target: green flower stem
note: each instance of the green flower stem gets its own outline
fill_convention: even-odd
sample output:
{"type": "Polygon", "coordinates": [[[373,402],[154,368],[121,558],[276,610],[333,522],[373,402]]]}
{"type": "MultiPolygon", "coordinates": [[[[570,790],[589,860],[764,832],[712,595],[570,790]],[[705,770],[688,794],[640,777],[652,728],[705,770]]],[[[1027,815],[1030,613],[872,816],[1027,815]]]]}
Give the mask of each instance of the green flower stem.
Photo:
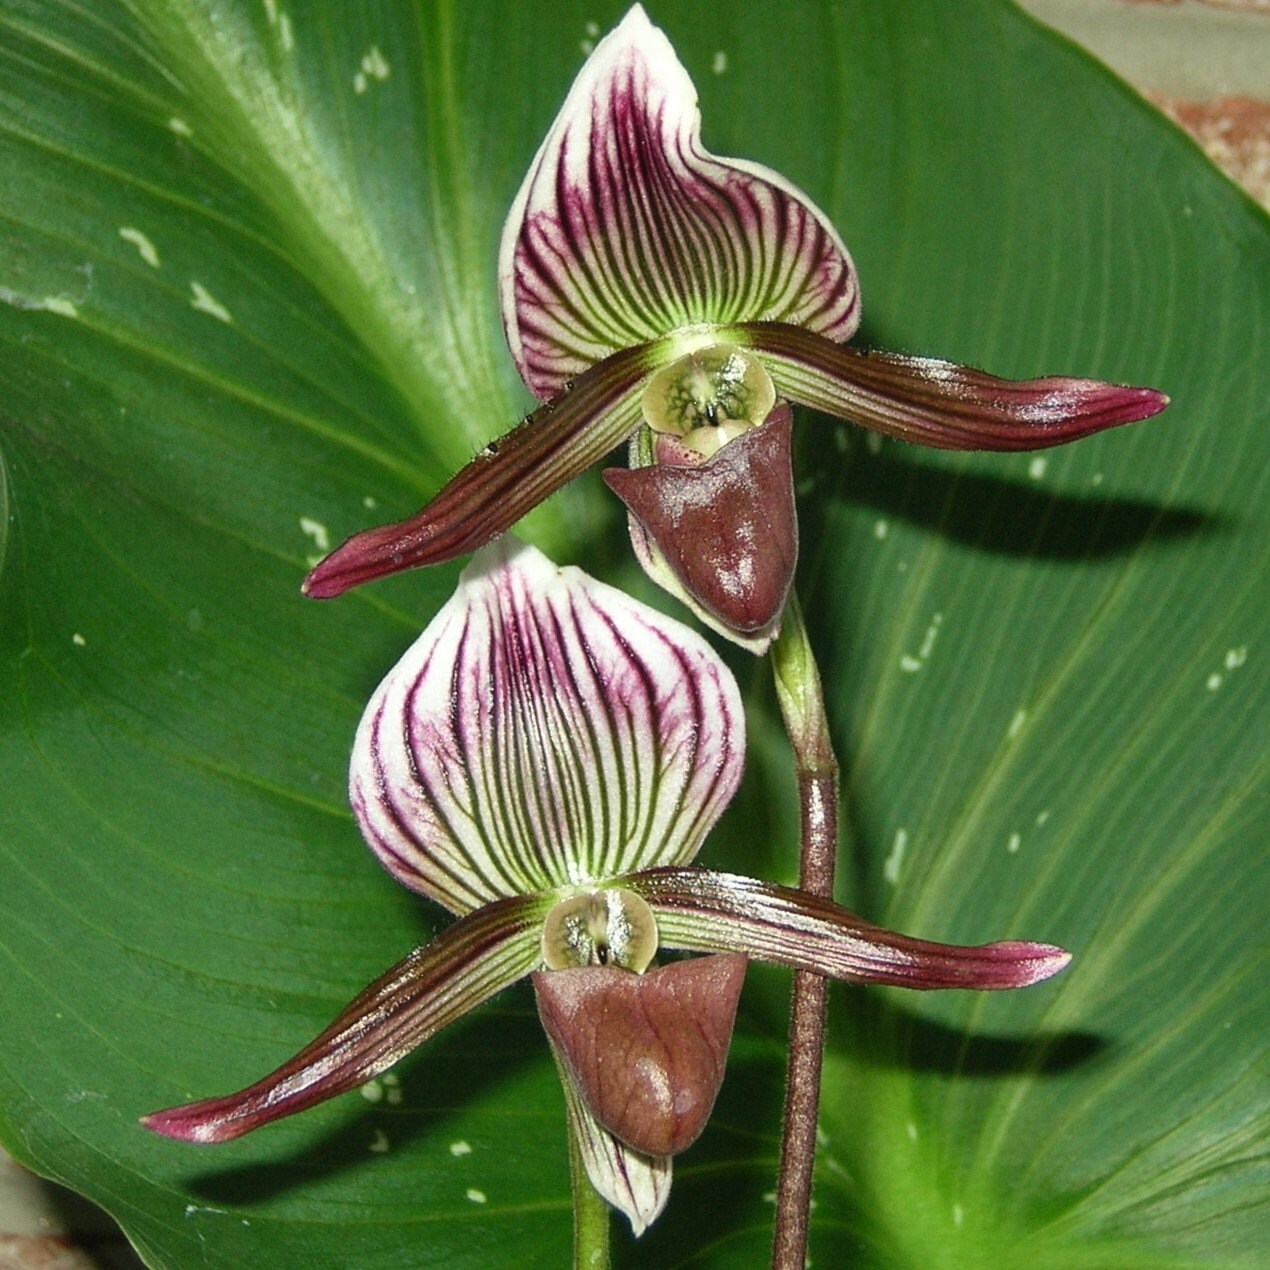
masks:
{"type": "MultiPolygon", "coordinates": [[[[801,818],[800,888],[814,895],[832,897],[837,844],[838,806],[838,769],[829,733],[821,684],[796,595],[791,595],[778,637],[771,650],[778,700],[796,762],[801,818]]],[[[804,1270],[815,1154],[828,981],[812,972],[795,972],[791,1007],[790,1050],[773,1246],[773,1270],[804,1270]]]]}
{"type": "Polygon", "coordinates": [[[570,1115],[568,1138],[574,1221],[573,1242],[573,1270],[609,1270],[610,1264],[609,1230],[610,1226],[609,1206],[592,1185],[584,1167],[574,1119],[570,1115]]]}

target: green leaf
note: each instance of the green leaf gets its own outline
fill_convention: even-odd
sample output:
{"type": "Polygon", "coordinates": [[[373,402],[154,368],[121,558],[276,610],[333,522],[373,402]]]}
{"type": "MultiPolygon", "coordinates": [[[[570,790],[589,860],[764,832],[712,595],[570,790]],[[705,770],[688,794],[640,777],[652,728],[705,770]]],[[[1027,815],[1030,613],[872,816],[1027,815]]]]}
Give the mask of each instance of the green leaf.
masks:
{"type": "MultiPolygon", "coordinates": [[[[583,55],[620,5],[232,3],[227,0],[8,0],[0,9],[0,435],[7,498],[0,608],[0,1136],[23,1160],[107,1206],[153,1265],[561,1265],[570,1222],[562,1100],[528,994],[516,990],[428,1045],[380,1085],[219,1149],[201,1151],[154,1139],[135,1124],[147,1110],[241,1086],[299,1048],[363,985],[445,920],[383,876],[359,840],[345,802],[345,762],[361,703],[454,584],[454,567],[415,573],[323,605],[299,598],[306,558],[363,525],[404,515],[526,405],[499,332],[494,269],[500,220],[583,55]]],[[[1018,375],[1062,372],[1153,384],[1174,397],[1165,416],[1040,457],[936,455],[864,437],[811,414],[800,419],[804,599],[847,779],[842,896],[867,916],[934,939],[1050,939],[1076,953],[1063,978],[1016,995],[835,993],[812,1252],[818,1264],[874,1266],[1253,1266],[1266,1239],[1264,926],[1266,506],[1270,238],[1265,217],[1167,124],[1087,58],[996,0],[938,3],[782,4],[652,5],[701,89],[707,146],[770,164],[808,190],[840,228],[861,270],[866,341],[1018,375]]],[[[728,1077],[706,1136],[679,1161],[668,1213],[637,1245],[616,1232],[621,1264],[765,1265],[778,1132],[786,975],[759,967],[750,973],[728,1077]]],[[[764,665],[736,661],[751,680],[751,771],[705,860],[788,881],[794,862],[787,771],[764,665]]],[[[544,547],[615,577],[631,578],[621,519],[590,483],[565,492],[530,527],[544,547]]]]}

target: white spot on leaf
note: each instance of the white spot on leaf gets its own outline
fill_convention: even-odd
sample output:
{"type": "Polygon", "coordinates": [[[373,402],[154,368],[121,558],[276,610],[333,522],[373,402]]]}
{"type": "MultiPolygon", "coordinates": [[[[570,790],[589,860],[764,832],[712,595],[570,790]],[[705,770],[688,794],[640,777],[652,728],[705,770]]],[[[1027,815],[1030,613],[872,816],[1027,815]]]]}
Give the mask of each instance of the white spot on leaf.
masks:
{"type": "Polygon", "coordinates": [[[1028,474],[1031,479],[1035,480],[1039,480],[1043,478],[1047,469],[1048,461],[1044,456],[1032,457],[1028,467],[1028,474]]]}
{"type": "MultiPolygon", "coordinates": [[[[304,534],[312,539],[315,546],[319,551],[326,552],[330,550],[330,539],[329,532],[326,526],[317,520],[307,516],[300,516],[299,521],[299,527],[304,534]]],[[[386,1076],[384,1084],[389,1083],[386,1076]]]]}
{"type": "Polygon", "coordinates": [[[120,227],[118,232],[120,238],[136,247],[143,261],[151,267],[156,268],[160,267],[160,260],[157,250],[151,240],[141,230],[128,226],[120,227]]]}
{"type": "Polygon", "coordinates": [[[387,1152],[390,1148],[390,1142],[386,1134],[381,1130],[377,1130],[374,1137],[367,1147],[373,1153],[382,1154],[387,1152]]]}
{"type": "Polygon", "coordinates": [[[1224,667],[1228,670],[1234,670],[1246,664],[1248,650],[1246,645],[1236,648],[1232,648],[1227,651],[1223,660],[1224,667]]]}
{"type": "Polygon", "coordinates": [[[902,655],[900,659],[900,669],[907,673],[915,673],[923,667],[933,650],[943,618],[942,612],[935,612],[924,634],[916,656],[909,654],[902,655]]]}
{"type": "Polygon", "coordinates": [[[936,612],[933,616],[924,635],[918,654],[923,660],[928,658],[934,646],[938,631],[943,619],[943,612],[936,612]]]}
{"type": "Polygon", "coordinates": [[[874,523],[873,530],[873,534],[876,539],[880,541],[885,539],[889,533],[889,522],[884,519],[879,519],[874,523]]]}
{"type": "Polygon", "coordinates": [[[898,883],[903,858],[908,842],[908,834],[905,828],[898,828],[896,833],[891,850],[884,863],[883,872],[885,879],[892,884],[898,883]]]}
{"type": "Polygon", "coordinates": [[[169,119],[168,124],[169,129],[176,135],[187,139],[193,137],[193,131],[191,127],[185,120],[175,116],[169,119]]]}
{"type": "Polygon", "coordinates": [[[201,312],[206,313],[227,324],[232,324],[233,319],[229,310],[222,304],[198,281],[191,280],[190,285],[192,294],[191,307],[201,312]]]}
{"type": "Polygon", "coordinates": [[[362,95],[373,81],[381,82],[388,79],[391,73],[391,68],[377,45],[373,45],[361,59],[360,68],[353,78],[354,92],[362,95]]]}
{"type": "Polygon", "coordinates": [[[728,61],[726,52],[722,50],[717,50],[712,57],[711,70],[715,75],[722,75],[727,72],[728,61]]]}
{"type": "Polygon", "coordinates": [[[485,1204],[488,1198],[484,1192],[476,1188],[468,1188],[465,1193],[468,1200],[476,1204],[485,1204]]]}
{"type": "MultiPolygon", "coordinates": [[[[1229,648],[1223,656],[1222,665],[1225,672],[1230,673],[1242,667],[1247,662],[1248,650],[1247,645],[1229,648]]],[[[1209,674],[1206,680],[1206,688],[1210,691],[1217,691],[1225,681],[1225,675],[1218,670],[1209,674]]]]}
{"type": "Polygon", "coordinates": [[[361,1087],[361,1096],[369,1102],[378,1103],[384,1098],[384,1091],[382,1086],[378,1080],[372,1079],[361,1087]]]}
{"type": "Polygon", "coordinates": [[[1007,852],[1011,854],[1016,854],[1020,849],[1022,840],[1020,835],[1017,831],[1010,834],[1007,844],[1007,852]]]}
{"type": "Polygon", "coordinates": [[[39,298],[26,296],[5,287],[0,287],[0,301],[20,310],[49,312],[72,318],[79,316],[77,306],[68,296],[50,296],[39,298]]]}
{"type": "Polygon", "coordinates": [[[72,642],[75,646],[80,647],[86,646],[86,639],[81,633],[75,632],[72,636],[72,642]]]}
{"type": "Polygon", "coordinates": [[[1007,738],[1012,739],[1018,735],[1022,728],[1027,718],[1027,713],[1026,709],[1021,708],[1017,710],[1012,718],[1007,730],[1007,738]]]}
{"type": "Polygon", "coordinates": [[[457,1158],[471,1154],[473,1149],[470,1144],[465,1140],[457,1140],[449,1144],[449,1150],[452,1156],[457,1158]]]}

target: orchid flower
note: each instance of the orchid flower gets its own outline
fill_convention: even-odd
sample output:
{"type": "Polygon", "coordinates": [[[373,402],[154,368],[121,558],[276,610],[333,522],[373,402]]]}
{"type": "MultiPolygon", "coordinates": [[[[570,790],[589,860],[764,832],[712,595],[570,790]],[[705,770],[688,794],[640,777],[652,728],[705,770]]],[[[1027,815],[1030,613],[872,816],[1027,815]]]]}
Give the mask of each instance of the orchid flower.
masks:
{"type": "Polygon", "coordinates": [[[1069,954],[1050,945],[1007,941],[969,948],[928,942],[876,927],[831,902],[785,887],[695,867],[692,861],[741,780],[745,723],[732,673],[700,635],[573,568],[558,568],[536,550],[504,538],[477,553],[450,599],[375,692],[360,723],[351,760],[351,802],[359,827],[379,861],[403,884],[446,907],[459,918],[365,989],[322,1034],[270,1075],[235,1094],[192,1103],[145,1117],[149,1129],[196,1144],[226,1141],[365,1083],[446,1026],[524,976],[532,976],[543,1022],[563,1076],[568,1114],[592,1185],[641,1232],[660,1212],[669,1192],[672,1158],[700,1134],[719,1088],[747,958],[756,958],[845,980],[920,988],[1006,989],[1034,983],[1063,969],[1069,954]],[[669,948],[713,955],[655,964],[669,948]]]}
{"type": "Polygon", "coordinates": [[[588,58],[529,170],[504,226],[499,261],[500,298],[507,341],[524,383],[544,404],[513,431],[487,446],[413,518],[356,535],[318,564],[305,583],[306,594],[321,599],[401,569],[448,560],[477,549],[629,437],[631,468],[604,473],[629,510],[633,545],[647,571],[709,624],[752,651],[763,652],[778,629],[798,550],[790,459],[791,401],[892,436],[943,449],[1021,450],[1048,447],[1159,412],[1168,399],[1157,391],[1060,376],[1012,382],[942,360],[846,348],[860,321],[860,294],[853,262],[830,220],[792,183],[757,162],[713,156],[701,143],[696,89],[668,40],[637,4],[588,58]]]}

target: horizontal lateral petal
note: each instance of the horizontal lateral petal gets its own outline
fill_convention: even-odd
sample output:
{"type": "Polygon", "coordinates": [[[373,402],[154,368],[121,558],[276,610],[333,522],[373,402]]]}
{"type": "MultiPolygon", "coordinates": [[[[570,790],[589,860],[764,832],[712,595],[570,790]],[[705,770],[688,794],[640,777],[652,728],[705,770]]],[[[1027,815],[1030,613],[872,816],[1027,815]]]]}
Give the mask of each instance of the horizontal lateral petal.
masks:
{"type": "Polygon", "coordinates": [[[623,883],[644,897],[656,915],[663,945],[693,950],[746,952],[752,957],[849,981],[886,984],[916,989],[1009,989],[1030,985],[1056,974],[1070,962],[1070,954],[1055,946],[1022,941],[1005,941],[976,946],[960,946],[917,939],[871,924],[843,907],[796,890],[742,877],[692,868],[650,869],[625,879],[623,883]]]}
{"type": "Polygon", "coordinates": [[[537,409],[518,426],[489,445],[449,481],[420,511],[405,520],[357,533],[316,565],[303,584],[304,593],[314,599],[332,598],[356,586],[410,568],[444,562],[475,550],[506,530],[545,499],[626,439],[641,422],[637,387],[645,374],[658,363],[659,346],[646,345],[621,351],[580,375],[573,385],[537,409]]]}
{"type": "Polygon", "coordinates": [[[160,1135],[197,1144],[233,1140],[263,1125],[308,1108],[365,1083],[458,1018],[533,970],[540,961],[538,928],[544,903],[538,896],[505,900],[485,907],[450,926],[425,946],[418,948],[360,993],[314,1041],[265,1078],[234,1094],[190,1103],[144,1117],[141,1123],[160,1135]]]}
{"type": "Polygon", "coordinates": [[[1094,380],[1058,376],[1015,381],[942,360],[877,351],[859,352],[808,331],[776,323],[751,323],[735,329],[761,355],[781,396],[902,440],[942,449],[1014,451],[1046,448],[1159,413],[1168,403],[1168,396],[1150,388],[1122,386],[1094,380]]]}

